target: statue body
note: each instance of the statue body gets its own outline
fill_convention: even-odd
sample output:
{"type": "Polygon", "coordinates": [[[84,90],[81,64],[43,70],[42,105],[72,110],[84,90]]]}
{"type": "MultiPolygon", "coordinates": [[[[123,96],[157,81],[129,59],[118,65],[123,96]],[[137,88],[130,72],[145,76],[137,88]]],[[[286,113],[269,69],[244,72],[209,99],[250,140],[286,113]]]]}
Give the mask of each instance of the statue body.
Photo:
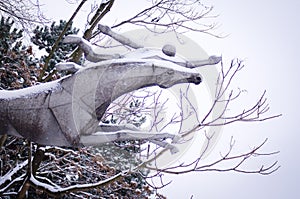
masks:
{"type": "Polygon", "coordinates": [[[151,60],[119,60],[95,63],[80,70],[74,74],[53,82],[46,83],[39,85],[23,89],[11,91],[0,91],[0,111],[1,115],[0,124],[0,134],[8,134],[20,136],[41,144],[49,145],[72,146],[76,146],[80,145],[80,136],[86,134],[92,134],[92,130],[97,128],[98,120],[102,117],[110,103],[118,97],[126,93],[146,87],[155,86],[166,88],[179,83],[192,83],[199,84],[202,80],[201,75],[192,69],[185,69],[176,67],[172,68],[170,62],[168,67],[163,66],[163,61],[155,62],[151,60]],[[78,122],[73,116],[85,114],[84,118],[80,117],[78,122]],[[94,127],[85,128],[92,122],[94,127]]]}
{"type": "Polygon", "coordinates": [[[168,88],[176,84],[185,83],[192,83],[197,84],[201,83],[202,79],[201,75],[194,68],[209,64],[214,64],[220,61],[220,57],[214,57],[207,60],[202,60],[193,63],[189,63],[175,56],[175,51],[162,55],[149,49],[138,46],[134,52],[123,55],[100,55],[94,52],[90,44],[83,39],[77,36],[68,36],[65,40],[66,43],[77,43],[83,50],[87,59],[96,63],[90,63],[83,67],[70,62],[56,64],[57,70],[68,70],[76,73],[55,81],[23,89],[11,91],[0,91],[0,134],[8,134],[23,137],[34,142],[45,145],[72,146],[81,146],[83,141],[94,144],[96,137],[99,143],[118,140],[136,139],[152,139],[156,144],[172,149],[172,145],[162,142],[157,139],[168,138],[175,140],[175,136],[167,133],[161,133],[139,132],[136,128],[122,126],[118,128],[109,125],[105,127],[99,125],[99,121],[112,101],[124,94],[142,88],[153,86],[158,86],[162,88],[168,88]]]}

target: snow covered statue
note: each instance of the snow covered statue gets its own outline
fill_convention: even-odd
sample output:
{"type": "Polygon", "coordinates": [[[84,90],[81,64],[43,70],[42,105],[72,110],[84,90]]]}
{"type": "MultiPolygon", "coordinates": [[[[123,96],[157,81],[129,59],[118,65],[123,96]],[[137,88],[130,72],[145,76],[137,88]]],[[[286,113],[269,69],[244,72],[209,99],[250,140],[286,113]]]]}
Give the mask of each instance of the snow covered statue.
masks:
{"type": "Polygon", "coordinates": [[[73,146],[94,145],[105,142],[114,141],[145,139],[176,152],[176,148],[162,140],[169,138],[176,142],[179,138],[172,134],[160,132],[142,132],[138,129],[130,126],[122,126],[98,124],[111,102],[123,94],[145,87],[156,86],[163,88],[168,88],[176,84],[185,83],[199,84],[202,80],[201,75],[193,68],[205,65],[217,64],[221,57],[212,56],[207,60],[189,62],[177,56],[175,46],[167,45],[160,49],[147,48],[135,43],[124,37],[115,33],[108,27],[99,24],[99,31],[134,49],[128,53],[122,54],[98,54],[94,52],[90,43],[80,37],[74,35],[68,36],[64,39],[64,43],[76,43],[84,52],[85,58],[91,62],[83,67],[71,62],[60,63],[56,65],[57,70],[68,70],[74,73],[55,81],[38,85],[23,89],[11,91],[0,90],[0,134],[7,134],[22,137],[34,142],[45,145],[73,146]]]}

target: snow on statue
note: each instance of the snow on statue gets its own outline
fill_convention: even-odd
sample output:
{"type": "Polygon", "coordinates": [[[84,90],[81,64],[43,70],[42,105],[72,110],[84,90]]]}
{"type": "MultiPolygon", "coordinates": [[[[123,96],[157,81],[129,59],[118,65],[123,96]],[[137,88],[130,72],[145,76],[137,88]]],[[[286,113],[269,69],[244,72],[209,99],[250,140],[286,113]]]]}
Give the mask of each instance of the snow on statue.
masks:
{"type": "Polygon", "coordinates": [[[212,56],[207,60],[201,60],[189,62],[177,56],[175,47],[167,44],[161,49],[147,48],[135,43],[124,37],[113,32],[106,26],[99,25],[99,30],[125,45],[129,46],[136,50],[123,54],[96,54],[89,42],[75,35],[68,36],[64,39],[64,43],[76,43],[84,52],[86,59],[92,62],[83,67],[71,62],[60,63],[56,65],[57,70],[65,70],[73,72],[73,74],[52,82],[42,84],[23,89],[11,91],[0,91],[0,134],[7,134],[22,137],[37,143],[47,145],[72,146],[94,145],[105,142],[129,140],[148,140],[162,147],[170,149],[172,153],[178,151],[173,145],[163,141],[168,137],[175,143],[181,138],[175,135],[164,132],[143,132],[131,126],[122,126],[99,124],[99,121],[112,101],[124,94],[144,87],[157,86],[164,88],[168,88],[176,84],[187,83],[199,84],[202,80],[201,76],[194,68],[202,66],[215,64],[220,61],[220,57],[212,56]]]}

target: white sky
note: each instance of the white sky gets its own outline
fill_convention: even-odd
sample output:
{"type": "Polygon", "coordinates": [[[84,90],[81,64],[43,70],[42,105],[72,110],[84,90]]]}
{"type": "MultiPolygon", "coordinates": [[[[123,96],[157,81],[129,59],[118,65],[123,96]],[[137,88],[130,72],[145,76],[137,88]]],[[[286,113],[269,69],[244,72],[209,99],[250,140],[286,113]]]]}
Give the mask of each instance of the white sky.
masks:
{"type": "MultiPolygon", "coordinates": [[[[296,112],[300,110],[298,105],[300,95],[297,87],[300,83],[298,77],[300,70],[297,58],[299,51],[300,41],[299,37],[300,33],[300,18],[299,14],[300,2],[291,0],[284,1],[258,0],[246,0],[242,1],[234,0],[205,0],[209,4],[214,5],[214,13],[220,14],[216,20],[221,25],[217,31],[230,35],[226,38],[220,39],[205,35],[193,36],[209,54],[222,54],[225,61],[229,64],[231,58],[240,58],[245,60],[246,67],[239,76],[236,86],[249,91],[243,99],[244,105],[252,105],[262,92],[266,89],[268,99],[271,107],[270,114],[282,113],[283,117],[262,123],[238,124],[226,127],[215,151],[217,154],[220,150],[224,151],[228,146],[230,138],[233,135],[237,143],[237,152],[243,152],[256,145],[260,144],[265,138],[270,138],[262,151],[267,152],[281,150],[280,155],[255,160],[251,166],[258,166],[262,163],[270,163],[277,159],[281,166],[280,170],[270,176],[250,175],[234,173],[202,173],[171,177],[173,182],[161,192],[170,198],[190,198],[193,194],[193,198],[208,198],[212,199],[225,198],[271,198],[275,199],[284,198],[300,198],[299,187],[300,171],[299,173],[300,160],[298,140],[300,140],[300,133],[297,126],[298,118],[296,112]]],[[[54,0],[45,0],[45,6],[55,19],[68,18],[76,7],[62,5],[62,1],[54,0]]],[[[135,5],[127,0],[128,8],[134,9],[135,5]]],[[[236,105],[244,109],[242,102],[236,105]]],[[[115,12],[122,16],[116,7],[115,12]]],[[[82,13],[83,17],[87,13],[82,13]]]]}

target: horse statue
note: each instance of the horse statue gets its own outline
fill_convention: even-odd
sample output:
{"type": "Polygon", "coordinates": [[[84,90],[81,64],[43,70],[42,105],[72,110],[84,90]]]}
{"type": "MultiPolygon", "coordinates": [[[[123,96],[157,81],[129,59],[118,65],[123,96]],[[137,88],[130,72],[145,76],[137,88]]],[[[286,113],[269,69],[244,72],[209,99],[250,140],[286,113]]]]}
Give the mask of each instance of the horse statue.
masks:
{"type": "Polygon", "coordinates": [[[145,87],[156,86],[163,88],[168,88],[176,84],[188,83],[201,84],[202,78],[195,68],[205,65],[215,64],[220,61],[220,57],[212,56],[207,60],[189,62],[177,56],[175,47],[167,44],[161,49],[148,48],[135,44],[126,38],[113,32],[107,27],[99,25],[99,29],[122,43],[126,39],[127,45],[135,49],[130,52],[122,54],[97,54],[90,43],[82,38],[75,35],[70,35],[64,38],[64,43],[75,43],[83,50],[85,57],[90,63],[80,66],[72,62],[57,63],[56,69],[60,71],[65,70],[74,73],[60,79],[26,88],[12,91],[0,90],[0,135],[7,134],[25,138],[31,141],[44,145],[51,145],[77,147],[115,141],[145,139],[153,142],[163,147],[171,149],[171,152],[176,152],[176,148],[163,140],[169,138],[176,142],[180,139],[177,135],[159,132],[144,132],[130,125],[112,125],[99,123],[109,105],[117,98],[122,95],[145,87]]]}

